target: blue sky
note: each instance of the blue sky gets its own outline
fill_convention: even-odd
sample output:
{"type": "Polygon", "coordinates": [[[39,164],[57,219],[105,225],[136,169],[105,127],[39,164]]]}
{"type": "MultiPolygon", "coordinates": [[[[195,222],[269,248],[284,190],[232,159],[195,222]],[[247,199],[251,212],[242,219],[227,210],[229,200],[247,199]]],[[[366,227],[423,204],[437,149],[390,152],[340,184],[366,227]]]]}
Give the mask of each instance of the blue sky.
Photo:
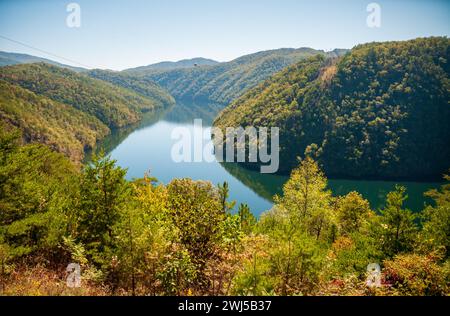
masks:
{"type": "Polygon", "coordinates": [[[227,61],[248,53],[284,47],[310,47],[318,49],[350,48],[360,43],[391,40],[403,40],[427,36],[450,36],[450,0],[393,0],[389,1],[339,0],[317,0],[313,1],[291,0],[112,0],[105,1],[95,0],[62,1],[58,0],[0,0],[0,36],[4,36],[76,62],[69,62],[0,38],[0,50],[25,53],[48,58],[68,64],[119,70],[167,60],[175,61],[186,58],[201,57],[211,58],[220,61],[227,61]],[[370,28],[366,25],[367,13],[366,8],[371,1],[380,4],[382,10],[381,28],[370,28]],[[71,2],[77,2],[81,8],[81,28],[66,27],[66,6],[71,2]]]}

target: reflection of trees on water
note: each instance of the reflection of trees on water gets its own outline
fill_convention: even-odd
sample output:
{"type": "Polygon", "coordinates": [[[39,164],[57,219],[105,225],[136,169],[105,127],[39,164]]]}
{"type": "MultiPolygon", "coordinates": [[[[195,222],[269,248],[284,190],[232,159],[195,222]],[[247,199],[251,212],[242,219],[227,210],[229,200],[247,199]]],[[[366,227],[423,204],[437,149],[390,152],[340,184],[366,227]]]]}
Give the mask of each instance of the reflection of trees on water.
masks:
{"type": "Polygon", "coordinates": [[[102,149],[107,153],[110,153],[132,133],[141,129],[151,126],[161,120],[177,123],[193,123],[194,119],[202,119],[204,126],[212,125],[212,123],[217,114],[225,107],[223,105],[208,103],[196,103],[185,101],[178,101],[176,104],[170,107],[145,113],[140,122],[118,129],[113,130],[110,135],[109,135],[97,144],[95,148],[86,152],[84,162],[88,162],[91,159],[93,152],[97,152],[102,149]]]}
{"type": "Polygon", "coordinates": [[[180,123],[193,123],[193,119],[203,119],[203,126],[210,126],[219,112],[224,108],[224,105],[209,103],[194,102],[182,101],[177,101],[177,104],[164,116],[164,120],[171,122],[180,123]]]}
{"type": "Polygon", "coordinates": [[[145,113],[142,118],[140,122],[118,129],[112,130],[111,134],[98,143],[96,147],[92,150],[86,152],[84,162],[90,161],[93,153],[102,150],[104,150],[106,154],[111,152],[120,144],[132,133],[141,129],[146,128],[156,123],[168,113],[174,106],[168,108],[155,110],[155,111],[145,113]]]}
{"type": "MultiPolygon", "coordinates": [[[[345,195],[352,191],[356,191],[363,195],[363,197],[367,199],[374,210],[379,210],[385,206],[386,195],[395,189],[396,184],[406,186],[409,197],[405,202],[404,206],[415,212],[421,211],[426,203],[431,203],[430,199],[424,197],[424,193],[433,188],[437,189],[442,183],[422,183],[406,182],[376,181],[333,179],[328,179],[328,187],[332,192],[334,196],[345,195]]],[[[258,172],[247,169],[236,163],[220,163],[225,170],[259,195],[272,203],[274,194],[281,194],[283,185],[289,177],[266,174],[262,174],[258,172]]]]}
{"type": "Polygon", "coordinates": [[[419,212],[424,209],[424,205],[432,203],[431,199],[425,197],[423,194],[431,189],[438,189],[442,183],[416,182],[406,182],[384,181],[358,180],[330,179],[329,178],[328,185],[335,196],[347,194],[352,191],[358,191],[363,197],[367,199],[373,209],[378,211],[385,207],[386,196],[389,192],[394,191],[396,185],[404,186],[407,190],[408,197],[403,206],[415,212],[419,212]]]}
{"type": "MultiPolygon", "coordinates": [[[[103,149],[106,153],[110,153],[132,133],[138,130],[149,127],[161,120],[176,123],[187,123],[192,124],[194,119],[202,119],[204,127],[211,124],[219,111],[224,107],[221,105],[206,103],[177,102],[177,104],[166,109],[162,109],[144,114],[142,119],[139,123],[120,129],[114,131],[96,146],[96,151],[103,149]]],[[[388,192],[392,191],[397,183],[406,187],[409,197],[404,206],[414,211],[419,211],[423,209],[425,203],[430,203],[430,200],[424,198],[423,193],[430,189],[439,187],[440,183],[427,183],[395,182],[352,180],[339,180],[329,179],[329,187],[332,191],[334,195],[344,195],[352,191],[360,192],[370,203],[373,209],[381,209],[384,205],[386,196],[388,192]]],[[[287,181],[287,177],[267,174],[262,174],[257,171],[246,169],[242,165],[235,163],[221,163],[221,166],[229,173],[260,196],[268,201],[272,202],[274,194],[281,194],[284,182],[287,181]]],[[[84,161],[90,161],[93,152],[88,152],[84,161]]]]}
{"type": "Polygon", "coordinates": [[[284,176],[273,175],[269,174],[262,174],[256,171],[248,170],[236,163],[227,163],[225,162],[220,165],[229,173],[260,196],[270,202],[273,202],[273,195],[282,193],[282,187],[288,178],[284,176]]]}

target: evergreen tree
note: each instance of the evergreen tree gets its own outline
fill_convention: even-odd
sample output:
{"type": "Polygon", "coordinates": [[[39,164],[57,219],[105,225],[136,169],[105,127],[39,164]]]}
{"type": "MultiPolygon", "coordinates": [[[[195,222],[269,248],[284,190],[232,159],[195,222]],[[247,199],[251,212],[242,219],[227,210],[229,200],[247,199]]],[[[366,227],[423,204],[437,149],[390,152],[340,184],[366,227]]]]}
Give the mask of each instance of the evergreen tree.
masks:
{"type": "Polygon", "coordinates": [[[391,257],[399,253],[411,251],[414,245],[417,235],[418,228],[415,222],[416,216],[409,210],[403,208],[403,204],[407,197],[405,193],[406,189],[398,185],[395,190],[395,191],[388,193],[385,208],[381,210],[381,214],[376,225],[376,234],[380,241],[380,245],[383,252],[386,256],[391,257]]]}
{"type": "Polygon", "coordinates": [[[436,205],[432,206],[428,206],[423,213],[423,221],[424,219],[423,230],[421,235],[423,243],[432,249],[443,251],[445,258],[449,258],[450,254],[450,185],[447,181],[450,181],[450,176],[446,175],[444,177],[447,183],[441,186],[441,190],[431,190],[425,194],[433,199],[436,205]]]}
{"type": "Polygon", "coordinates": [[[257,221],[255,217],[251,212],[250,207],[246,204],[240,204],[239,207],[238,214],[240,221],[241,228],[244,232],[248,234],[252,229],[256,223],[257,221]]]}
{"type": "Polygon", "coordinates": [[[291,219],[295,221],[296,225],[300,228],[304,229],[318,239],[324,236],[329,237],[330,230],[336,222],[336,217],[331,206],[332,200],[331,193],[327,188],[327,180],[316,162],[309,157],[301,161],[300,166],[292,172],[291,176],[283,188],[283,196],[275,199],[277,207],[284,209],[288,212],[291,219]]]}
{"type": "Polygon", "coordinates": [[[76,203],[76,238],[86,246],[88,253],[97,264],[107,264],[111,259],[114,242],[114,226],[120,219],[121,212],[130,196],[130,184],[125,180],[126,170],[116,166],[116,162],[103,154],[94,155],[91,163],[86,166],[81,175],[79,197],[76,203]]]}
{"type": "Polygon", "coordinates": [[[227,214],[234,209],[236,202],[234,201],[229,202],[228,200],[229,196],[229,186],[227,182],[224,182],[221,186],[219,183],[218,188],[220,197],[220,201],[222,206],[223,214],[227,214]]]}
{"type": "Polygon", "coordinates": [[[365,199],[359,193],[355,192],[351,192],[343,197],[338,199],[336,205],[338,213],[339,225],[340,225],[341,233],[345,235],[350,235],[351,233],[360,231],[363,226],[368,223],[369,218],[373,216],[373,214],[370,208],[369,202],[365,199]]]}

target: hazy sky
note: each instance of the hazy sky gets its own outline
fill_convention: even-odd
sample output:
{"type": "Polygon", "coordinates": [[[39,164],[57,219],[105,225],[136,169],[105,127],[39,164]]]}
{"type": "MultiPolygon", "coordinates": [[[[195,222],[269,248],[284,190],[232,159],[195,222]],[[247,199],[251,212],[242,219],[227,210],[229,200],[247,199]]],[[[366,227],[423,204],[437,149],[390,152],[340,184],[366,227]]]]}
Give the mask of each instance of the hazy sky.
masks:
{"type": "MultiPolygon", "coordinates": [[[[58,0],[27,1],[23,0],[0,0],[0,35],[90,67],[107,68],[118,70],[168,60],[174,61],[187,58],[204,57],[222,61],[228,61],[242,55],[263,50],[285,47],[310,47],[318,49],[350,48],[357,44],[374,41],[401,40],[427,36],[450,36],[450,0],[393,0],[389,1],[339,0],[316,0],[312,1],[290,0],[112,0],[105,1],[95,0],[62,1],[58,0]],[[66,24],[66,5],[72,2],[79,3],[81,10],[81,28],[69,28],[66,24]],[[370,2],[377,2],[381,7],[381,28],[369,28],[365,22],[369,13],[365,10],[370,2]]],[[[72,65],[76,64],[8,41],[0,37],[0,50],[25,53],[48,58],[72,65]]]]}

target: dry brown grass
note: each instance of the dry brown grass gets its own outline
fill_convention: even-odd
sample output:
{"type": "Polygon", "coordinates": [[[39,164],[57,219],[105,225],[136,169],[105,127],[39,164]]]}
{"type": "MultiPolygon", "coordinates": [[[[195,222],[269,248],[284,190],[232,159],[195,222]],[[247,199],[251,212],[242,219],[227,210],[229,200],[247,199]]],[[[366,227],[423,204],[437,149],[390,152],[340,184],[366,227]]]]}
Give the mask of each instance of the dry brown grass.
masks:
{"type": "Polygon", "coordinates": [[[329,84],[337,72],[337,67],[336,65],[332,65],[322,69],[322,71],[320,75],[320,79],[323,85],[325,85],[329,84]]]}
{"type": "Polygon", "coordinates": [[[53,271],[41,266],[37,266],[33,268],[22,267],[16,268],[6,276],[4,276],[0,286],[0,295],[7,296],[102,296],[109,295],[107,289],[99,285],[93,284],[89,282],[82,282],[81,287],[79,288],[71,288],[66,285],[66,274],[64,270],[58,271],[53,271]]]}

